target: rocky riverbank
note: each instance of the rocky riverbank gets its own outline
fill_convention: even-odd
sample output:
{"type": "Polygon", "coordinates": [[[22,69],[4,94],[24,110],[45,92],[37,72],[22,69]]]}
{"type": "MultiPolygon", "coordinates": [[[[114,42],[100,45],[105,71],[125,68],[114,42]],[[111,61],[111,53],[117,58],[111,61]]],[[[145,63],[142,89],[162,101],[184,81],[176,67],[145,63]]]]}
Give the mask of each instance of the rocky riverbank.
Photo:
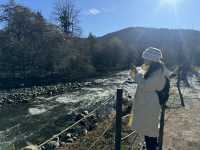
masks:
{"type": "MultiPolygon", "coordinates": [[[[15,88],[7,90],[1,90],[0,93],[0,105],[11,104],[24,104],[28,103],[36,97],[40,96],[49,97],[60,95],[64,94],[66,91],[77,90],[83,87],[87,87],[92,86],[90,85],[96,86],[100,85],[99,80],[91,79],[87,80],[89,81],[75,82],[70,82],[57,84],[51,85],[38,86],[26,87],[23,88],[23,85],[21,85],[21,88],[15,88]]],[[[110,73],[107,73],[107,76],[104,74],[101,75],[102,77],[108,77],[114,75],[110,73]]],[[[119,72],[115,72],[116,74],[119,72]]],[[[100,75],[98,76],[100,77],[100,75]]],[[[120,75],[120,72],[119,73],[120,75]]]]}
{"type": "Polygon", "coordinates": [[[21,104],[30,102],[30,101],[39,96],[50,97],[63,94],[67,91],[72,90],[78,89],[84,86],[84,87],[88,86],[92,84],[91,82],[85,82],[81,83],[75,82],[72,83],[71,82],[64,84],[60,84],[48,86],[36,86],[29,88],[23,88],[7,90],[1,91],[0,98],[0,103],[1,105],[8,104],[21,104]]]}

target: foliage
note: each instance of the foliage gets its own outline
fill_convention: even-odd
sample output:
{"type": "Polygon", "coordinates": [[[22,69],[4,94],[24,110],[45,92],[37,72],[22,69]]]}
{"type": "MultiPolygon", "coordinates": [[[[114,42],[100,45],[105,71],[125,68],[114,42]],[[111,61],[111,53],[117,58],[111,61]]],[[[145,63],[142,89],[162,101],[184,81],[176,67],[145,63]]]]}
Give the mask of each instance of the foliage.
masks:
{"type": "Polygon", "coordinates": [[[24,6],[17,4],[12,0],[7,4],[0,5],[0,22],[4,22],[4,28],[0,30],[0,86],[9,81],[10,85],[8,86],[17,86],[22,83],[26,85],[31,85],[41,83],[48,83],[81,79],[86,78],[107,72],[124,69],[128,69],[133,64],[137,65],[142,63],[141,55],[143,50],[150,46],[154,46],[163,50],[164,57],[164,61],[171,66],[179,64],[180,65],[188,64],[195,65],[200,65],[199,57],[200,55],[200,48],[199,44],[200,38],[200,33],[196,31],[175,30],[143,28],[129,28],[116,32],[108,34],[102,37],[97,37],[91,33],[87,38],[80,38],[76,32],[79,27],[78,23],[79,13],[72,1],[65,0],[58,2],[55,9],[57,18],[59,22],[60,27],[54,24],[47,22],[40,12],[35,12],[24,6]]]}
{"type": "Polygon", "coordinates": [[[0,67],[1,71],[0,78],[13,79],[28,80],[33,81],[33,80],[53,78],[59,78],[56,80],[71,80],[73,76],[73,78],[84,77],[82,76],[90,75],[92,67],[89,63],[85,60],[84,55],[80,55],[80,51],[75,48],[73,38],[72,40],[68,40],[63,32],[56,26],[52,24],[47,23],[40,12],[34,12],[30,10],[30,9],[20,5],[9,5],[1,5],[2,14],[1,12],[1,18],[5,18],[2,21],[6,22],[6,25],[4,29],[0,31],[0,67]]]}

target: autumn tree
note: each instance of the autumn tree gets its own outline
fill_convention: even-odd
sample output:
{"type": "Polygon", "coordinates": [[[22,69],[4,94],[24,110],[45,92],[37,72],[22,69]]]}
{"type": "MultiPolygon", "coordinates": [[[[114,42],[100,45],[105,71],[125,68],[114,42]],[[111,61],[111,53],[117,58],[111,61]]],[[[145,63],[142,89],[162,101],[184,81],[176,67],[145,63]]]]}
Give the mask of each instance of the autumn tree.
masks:
{"type": "Polygon", "coordinates": [[[0,37],[0,40],[5,42],[0,45],[1,57],[1,63],[3,66],[3,68],[7,67],[7,71],[11,73],[14,78],[19,77],[24,79],[29,77],[38,76],[44,76],[50,72],[54,72],[55,70],[56,64],[58,64],[60,53],[62,53],[59,47],[64,44],[64,40],[63,36],[55,26],[47,23],[40,12],[34,12],[27,8],[23,6],[17,4],[13,7],[10,3],[1,7],[3,13],[1,13],[2,18],[7,18],[1,21],[6,22],[6,25],[0,37]],[[37,73],[40,72],[40,74],[37,73]]]}

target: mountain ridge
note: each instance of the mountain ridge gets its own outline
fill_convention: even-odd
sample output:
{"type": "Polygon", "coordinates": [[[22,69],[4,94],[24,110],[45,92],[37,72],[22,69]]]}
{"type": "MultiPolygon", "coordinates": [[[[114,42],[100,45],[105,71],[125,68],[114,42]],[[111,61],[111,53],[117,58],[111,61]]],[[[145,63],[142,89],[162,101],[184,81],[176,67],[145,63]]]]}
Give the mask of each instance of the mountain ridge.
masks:
{"type": "Polygon", "coordinates": [[[186,62],[190,62],[197,65],[198,61],[197,56],[200,56],[200,31],[196,30],[188,29],[179,29],[157,28],[135,27],[127,27],[129,28],[121,29],[121,30],[110,33],[98,38],[101,42],[105,44],[106,43],[114,38],[117,39],[126,46],[126,49],[128,49],[137,53],[137,56],[140,56],[143,50],[151,46],[156,47],[162,50],[167,62],[171,64],[176,64],[180,62],[180,60],[182,60],[186,62]]]}
{"type": "Polygon", "coordinates": [[[145,29],[149,30],[147,29],[160,30],[164,30],[168,31],[166,30],[175,31],[182,31],[186,32],[184,31],[195,32],[199,32],[200,34],[200,30],[195,29],[183,28],[170,28],[160,27],[162,28],[156,27],[150,27],[136,26],[129,26],[131,27],[122,28],[118,30],[107,33],[97,37],[100,38],[101,38],[106,36],[112,34],[128,30],[139,29],[143,29],[147,30],[145,29]]]}

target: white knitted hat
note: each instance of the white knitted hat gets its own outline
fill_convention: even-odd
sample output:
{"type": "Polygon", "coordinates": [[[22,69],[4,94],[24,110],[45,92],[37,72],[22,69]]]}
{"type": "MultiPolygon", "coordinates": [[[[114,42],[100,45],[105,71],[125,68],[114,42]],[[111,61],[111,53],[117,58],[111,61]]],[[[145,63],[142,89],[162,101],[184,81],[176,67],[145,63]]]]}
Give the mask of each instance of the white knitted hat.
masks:
{"type": "Polygon", "coordinates": [[[148,47],[150,48],[145,49],[143,53],[142,54],[142,58],[148,60],[156,62],[161,62],[161,60],[163,57],[161,50],[158,49],[153,47],[148,47]]]}

